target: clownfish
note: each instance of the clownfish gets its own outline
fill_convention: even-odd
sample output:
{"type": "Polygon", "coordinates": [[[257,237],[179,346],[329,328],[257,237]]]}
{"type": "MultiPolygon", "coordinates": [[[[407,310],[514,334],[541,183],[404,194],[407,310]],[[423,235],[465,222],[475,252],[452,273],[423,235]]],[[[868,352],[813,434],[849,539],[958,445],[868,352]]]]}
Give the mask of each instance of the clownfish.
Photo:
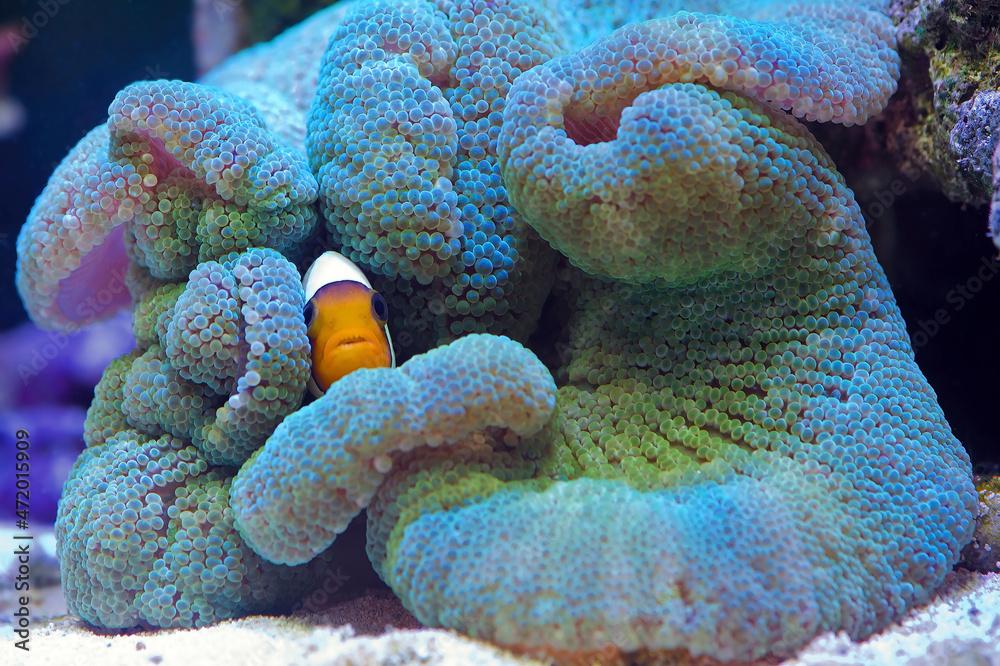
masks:
{"type": "Polygon", "coordinates": [[[331,384],[356,369],[365,368],[395,367],[395,356],[387,323],[388,308],[384,297],[372,288],[370,282],[356,265],[338,252],[328,250],[315,260],[302,278],[307,302],[304,309],[304,316],[311,347],[312,372],[308,387],[315,397],[323,395],[331,384]]]}

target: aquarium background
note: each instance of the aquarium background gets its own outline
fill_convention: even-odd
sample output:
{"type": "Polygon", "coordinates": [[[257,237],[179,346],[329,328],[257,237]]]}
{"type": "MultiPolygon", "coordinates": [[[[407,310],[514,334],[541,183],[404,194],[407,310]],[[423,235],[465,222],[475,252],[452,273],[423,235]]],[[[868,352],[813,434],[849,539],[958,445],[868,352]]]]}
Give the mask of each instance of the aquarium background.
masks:
{"type": "MultiPolygon", "coordinates": [[[[18,34],[15,51],[6,62],[0,56],[0,97],[14,98],[25,112],[21,123],[0,134],[0,251],[5,291],[0,303],[0,358],[7,376],[0,388],[0,414],[5,430],[45,423],[36,440],[53,473],[38,481],[52,487],[40,493],[51,507],[40,514],[51,520],[61,480],[82,444],[80,429],[91,389],[106,361],[131,347],[126,321],[113,322],[86,335],[67,336],[38,332],[27,322],[14,286],[16,234],[56,165],[85,132],[105,118],[108,105],[120,88],[135,80],[162,78],[195,79],[198,66],[192,43],[193,3],[140,0],[108,2],[7,0],[0,7],[0,40],[18,34]],[[41,356],[45,367],[27,377],[17,372],[18,364],[41,356]]],[[[857,195],[865,214],[879,259],[886,270],[913,341],[920,366],[929,379],[956,434],[969,451],[978,472],[1000,467],[1000,447],[996,446],[994,384],[1000,373],[1000,358],[993,349],[1000,296],[1000,267],[995,246],[986,235],[987,210],[951,204],[934,186],[897,173],[886,155],[863,151],[866,133],[879,131],[877,121],[863,128],[822,128],[821,137],[857,195]]],[[[326,0],[247,4],[244,40],[273,35],[326,0]]],[[[207,0],[218,20],[231,15],[239,0],[207,0]]]]}

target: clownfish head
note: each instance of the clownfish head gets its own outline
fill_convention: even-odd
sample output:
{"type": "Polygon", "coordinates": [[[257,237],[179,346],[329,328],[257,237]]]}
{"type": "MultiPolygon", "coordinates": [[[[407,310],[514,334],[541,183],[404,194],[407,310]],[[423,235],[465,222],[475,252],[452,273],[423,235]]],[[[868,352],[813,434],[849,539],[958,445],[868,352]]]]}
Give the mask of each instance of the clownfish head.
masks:
{"type": "Polygon", "coordinates": [[[331,251],[320,256],[307,271],[303,281],[307,299],[304,315],[312,351],[312,375],[308,387],[317,397],[325,393],[331,384],[353,371],[362,368],[395,367],[395,357],[387,325],[388,309],[385,299],[371,285],[359,269],[344,256],[331,251]]]}

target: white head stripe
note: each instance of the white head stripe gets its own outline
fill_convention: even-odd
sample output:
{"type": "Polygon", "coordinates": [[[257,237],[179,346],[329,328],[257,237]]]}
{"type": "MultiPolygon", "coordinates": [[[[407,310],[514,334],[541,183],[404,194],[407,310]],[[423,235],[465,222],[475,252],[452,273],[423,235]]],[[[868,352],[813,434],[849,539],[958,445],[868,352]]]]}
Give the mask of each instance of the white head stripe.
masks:
{"type": "Polygon", "coordinates": [[[361,270],[347,258],[343,255],[334,251],[327,251],[318,257],[306,272],[303,278],[303,284],[306,300],[310,300],[320,288],[331,283],[341,281],[351,281],[358,282],[371,289],[371,284],[361,270]]]}

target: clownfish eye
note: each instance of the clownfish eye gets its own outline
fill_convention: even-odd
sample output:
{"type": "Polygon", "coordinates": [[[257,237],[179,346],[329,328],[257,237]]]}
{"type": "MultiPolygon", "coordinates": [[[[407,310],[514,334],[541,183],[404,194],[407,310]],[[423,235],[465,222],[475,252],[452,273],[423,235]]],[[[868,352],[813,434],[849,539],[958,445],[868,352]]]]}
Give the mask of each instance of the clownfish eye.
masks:
{"type": "Polygon", "coordinates": [[[315,307],[312,299],[305,305],[303,315],[304,313],[305,324],[307,328],[310,327],[315,315],[315,307]]]}
{"type": "Polygon", "coordinates": [[[373,291],[371,301],[372,312],[377,321],[383,324],[387,322],[388,318],[388,306],[383,296],[379,293],[373,291]]]}

